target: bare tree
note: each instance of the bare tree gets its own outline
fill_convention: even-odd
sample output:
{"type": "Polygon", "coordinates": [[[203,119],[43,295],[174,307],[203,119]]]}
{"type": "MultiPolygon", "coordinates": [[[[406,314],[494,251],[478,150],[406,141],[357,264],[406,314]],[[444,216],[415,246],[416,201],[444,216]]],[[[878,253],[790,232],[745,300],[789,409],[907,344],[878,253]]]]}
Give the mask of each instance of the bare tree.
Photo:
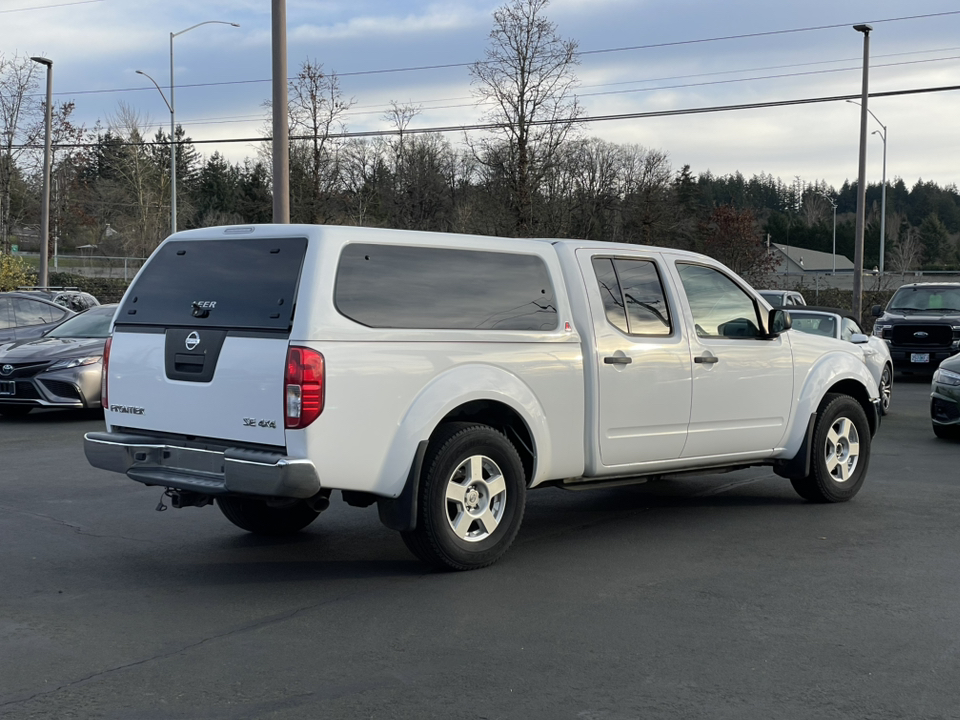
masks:
{"type": "Polygon", "coordinates": [[[114,207],[114,229],[120,233],[123,239],[125,251],[132,256],[145,257],[157,247],[168,228],[166,220],[170,208],[163,205],[168,200],[163,181],[163,169],[157,166],[144,141],[143,129],[153,124],[129,105],[121,102],[115,115],[108,119],[110,133],[122,142],[110,157],[108,200],[114,207]]]}
{"type": "Polygon", "coordinates": [[[575,41],[560,39],[555,25],[541,14],[550,0],[513,0],[493,13],[494,23],[485,60],[474,63],[470,70],[478,102],[493,106],[484,114],[487,120],[500,126],[492,138],[480,141],[474,151],[479,161],[495,168],[505,176],[516,221],[516,232],[522,236],[531,235],[534,223],[534,197],[540,183],[555,161],[560,147],[583,112],[573,91],[578,82],[572,68],[578,64],[575,41]]]}
{"type": "Polygon", "coordinates": [[[35,64],[27,57],[14,56],[8,59],[0,53],[0,252],[7,252],[9,248],[9,237],[14,219],[12,209],[12,194],[14,182],[19,172],[18,162],[27,147],[35,143],[43,131],[44,107],[42,103],[32,103],[28,99],[36,90],[38,84],[34,74],[35,64]]]}
{"type": "Polygon", "coordinates": [[[300,164],[305,173],[308,189],[301,199],[308,222],[321,222],[329,216],[330,211],[325,202],[339,181],[339,143],[331,136],[344,130],[343,116],[356,101],[343,96],[336,73],[325,73],[322,64],[307,59],[302,64],[296,78],[289,83],[289,117],[291,141],[291,171],[296,172],[295,165],[300,164]]]}
{"type": "Polygon", "coordinates": [[[902,282],[905,275],[919,265],[923,256],[924,248],[919,236],[919,232],[916,228],[910,227],[903,232],[889,254],[891,267],[895,273],[900,273],[902,282]]]}

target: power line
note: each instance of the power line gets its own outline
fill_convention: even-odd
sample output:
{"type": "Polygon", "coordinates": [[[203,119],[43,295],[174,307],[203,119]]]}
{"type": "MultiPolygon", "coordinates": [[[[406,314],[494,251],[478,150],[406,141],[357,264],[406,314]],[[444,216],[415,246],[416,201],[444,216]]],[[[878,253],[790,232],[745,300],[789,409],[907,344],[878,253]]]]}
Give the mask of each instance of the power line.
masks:
{"type": "MultiPolygon", "coordinates": [[[[807,32],[819,30],[849,27],[850,23],[836,24],[713,37],[634,46],[578,51],[577,55],[588,55],[661,48],[722,41],[807,32]]],[[[347,77],[443,69],[474,66],[474,62],[462,63],[441,64],[357,71],[337,72],[337,77],[347,77]]],[[[245,80],[177,85],[178,89],[221,86],[270,83],[272,79],[251,79],[245,80]]],[[[945,16],[960,15],[960,10],[937,13],[871,20],[867,23],[885,23],[919,19],[926,19],[945,16]]],[[[56,92],[55,95],[77,95],[113,93],[152,90],[151,86],[143,87],[63,92],[56,92]]],[[[84,2],[99,2],[103,0],[81,0],[77,4],[84,2]]]]}
{"type": "MultiPolygon", "coordinates": [[[[587,124],[596,122],[703,114],[742,110],[773,108],[861,99],[860,93],[854,94],[804,98],[789,100],[748,103],[668,110],[625,113],[565,119],[557,119],[529,122],[531,126],[554,124],[587,124]]],[[[480,123],[468,125],[442,126],[422,128],[407,128],[402,131],[405,135],[478,131],[501,129],[509,126],[504,123],[480,123]]],[[[895,97],[960,90],[960,85],[944,86],[869,93],[869,98],[895,97]]],[[[348,139],[399,135],[401,131],[394,129],[332,133],[326,137],[333,139],[348,139]]],[[[269,142],[273,139],[269,136],[240,138],[226,138],[206,140],[192,140],[182,143],[195,145],[269,142]]],[[[138,142],[116,141],[115,146],[167,146],[170,142],[146,141],[138,142]]],[[[103,143],[96,142],[55,144],[56,148],[84,148],[97,147],[103,143]]],[[[12,146],[17,149],[37,149],[39,145],[26,144],[12,146]]],[[[314,136],[306,135],[290,136],[290,140],[311,140],[314,136]]]]}
{"type": "Polygon", "coordinates": [[[43,6],[29,7],[0,10],[0,14],[38,10],[52,9],[77,5],[96,3],[104,1],[102,0],[74,0],[76,1],[43,6]]]}
{"type": "MultiPolygon", "coordinates": [[[[842,72],[861,71],[861,65],[795,73],[789,73],[693,83],[588,93],[579,93],[578,97],[591,97],[709,86],[761,80],[776,79],[842,72]]],[[[598,84],[583,87],[598,88],[629,84],[733,74],[745,72],[755,72],[771,69],[784,69],[812,66],[857,60],[857,58],[842,59],[723,71],[598,84]]],[[[230,124],[262,119],[263,115],[243,115],[224,118],[185,120],[180,124],[201,125],[230,124]]],[[[893,67],[960,59],[960,55],[871,65],[873,69],[893,67]]],[[[382,104],[362,106],[355,111],[344,113],[350,117],[382,113],[389,106],[382,104]],[[372,108],[367,111],[360,108],[372,108]]],[[[877,55],[876,58],[944,52],[959,49],[954,47],[923,51],[877,55]]],[[[474,107],[476,103],[429,106],[423,110],[442,110],[474,107]]],[[[225,83],[202,83],[181,86],[187,88],[217,86],[225,83]]],[[[441,102],[445,100],[470,99],[463,97],[412,102],[416,105],[426,102],[441,102]]],[[[126,89],[153,91],[153,87],[126,89]]],[[[89,91],[94,92],[120,92],[114,91],[89,91]]],[[[260,82],[256,81],[239,81],[244,82],[260,82]]]]}
{"type": "MultiPolygon", "coordinates": [[[[783,30],[769,31],[699,39],[614,48],[579,52],[579,54],[584,55],[647,49],[657,49],[667,47],[731,40],[773,36],[778,35],[850,27],[852,23],[835,24],[783,30]]],[[[909,16],[872,20],[865,21],[868,24],[873,24],[956,15],[960,14],[960,10],[909,16]]]]}

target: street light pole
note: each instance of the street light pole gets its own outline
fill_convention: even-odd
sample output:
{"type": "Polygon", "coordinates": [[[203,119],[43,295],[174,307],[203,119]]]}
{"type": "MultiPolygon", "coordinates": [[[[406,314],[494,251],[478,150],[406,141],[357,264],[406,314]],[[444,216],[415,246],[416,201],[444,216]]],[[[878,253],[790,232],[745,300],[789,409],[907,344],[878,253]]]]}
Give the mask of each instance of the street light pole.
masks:
{"type": "Polygon", "coordinates": [[[171,234],[177,232],[176,189],[176,164],[175,109],[174,60],[174,38],[198,27],[209,24],[223,24],[240,28],[239,24],[226,21],[203,21],[176,33],[170,32],[170,97],[169,108],[171,117],[170,148],[171,163],[170,167],[171,181],[171,234]]]}
{"type": "Polygon", "coordinates": [[[822,190],[819,194],[829,201],[833,209],[833,275],[836,275],[836,218],[838,205],[835,199],[822,190]]]}
{"type": "Polygon", "coordinates": [[[873,26],[866,24],[853,25],[855,30],[863,34],[863,61],[859,161],[854,263],[854,268],[852,310],[855,318],[860,319],[862,314],[862,286],[865,210],[866,155],[868,87],[869,61],[869,36],[873,26]]]}
{"type": "MultiPolygon", "coordinates": [[[[884,270],[885,240],[885,220],[886,216],[885,209],[886,181],[887,139],[887,128],[871,110],[867,107],[867,111],[880,126],[882,131],[874,131],[870,134],[879,134],[883,142],[883,162],[882,179],[881,202],[880,254],[879,271],[882,278],[884,270]]],[[[846,101],[856,105],[861,105],[858,102],[851,100],[846,101]]]]}
{"type": "Polygon", "coordinates": [[[45,288],[49,285],[48,259],[49,245],[50,189],[51,170],[52,120],[53,109],[52,104],[53,61],[44,57],[34,56],[30,59],[47,67],[46,81],[45,136],[44,149],[42,200],[40,234],[40,265],[38,279],[38,285],[45,288]]]}
{"type": "Polygon", "coordinates": [[[170,165],[171,187],[171,235],[177,231],[176,162],[176,132],[175,109],[174,58],[174,38],[203,25],[214,24],[223,24],[235,27],[241,27],[236,23],[225,21],[203,21],[178,32],[170,32],[170,74],[169,101],[157,82],[150,76],[139,70],[135,71],[151,80],[160,93],[170,113],[170,165]]]}
{"type": "Polygon", "coordinates": [[[880,251],[879,268],[879,272],[882,279],[884,268],[885,242],[885,220],[886,216],[885,209],[886,181],[887,138],[887,128],[881,124],[883,130],[882,134],[878,131],[873,131],[873,134],[880,134],[883,142],[883,163],[882,180],[881,203],[880,251]]]}

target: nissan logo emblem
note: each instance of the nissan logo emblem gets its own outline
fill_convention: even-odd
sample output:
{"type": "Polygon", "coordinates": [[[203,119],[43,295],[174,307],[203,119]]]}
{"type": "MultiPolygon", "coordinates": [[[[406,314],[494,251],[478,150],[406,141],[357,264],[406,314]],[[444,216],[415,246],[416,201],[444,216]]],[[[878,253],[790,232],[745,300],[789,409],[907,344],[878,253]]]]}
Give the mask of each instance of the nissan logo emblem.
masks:
{"type": "Polygon", "coordinates": [[[185,341],[185,345],[186,349],[191,350],[195,349],[200,343],[200,338],[199,334],[195,330],[186,337],[185,341]]]}
{"type": "Polygon", "coordinates": [[[914,337],[920,339],[927,338],[929,334],[923,331],[919,331],[914,333],[914,337]]]}
{"type": "Polygon", "coordinates": [[[0,374],[7,376],[12,374],[14,370],[13,366],[9,364],[4,364],[0,370],[0,374]]]}

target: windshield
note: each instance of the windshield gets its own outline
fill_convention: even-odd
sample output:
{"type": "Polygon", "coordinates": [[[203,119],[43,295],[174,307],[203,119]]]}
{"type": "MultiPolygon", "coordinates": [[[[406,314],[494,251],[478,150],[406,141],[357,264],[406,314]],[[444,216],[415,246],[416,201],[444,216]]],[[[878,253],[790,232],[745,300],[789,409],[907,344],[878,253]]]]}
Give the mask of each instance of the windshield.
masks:
{"type": "Polygon", "coordinates": [[[944,312],[960,312],[960,288],[952,287],[911,287],[898,290],[890,302],[888,309],[894,311],[917,312],[923,311],[944,312]]]}
{"type": "Polygon", "coordinates": [[[806,333],[830,337],[836,337],[836,321],[833,316],[799,312],[791,309],[790,314],[792,322],[792,328],[806,333]]]}
{"type": "Polygon", "coordinates": [[[75,316],[64,322],[47,333],[46,337],[57,338],[107,338],[110,333],[110,325],[116,306],[99,306],[75,316]]]}

